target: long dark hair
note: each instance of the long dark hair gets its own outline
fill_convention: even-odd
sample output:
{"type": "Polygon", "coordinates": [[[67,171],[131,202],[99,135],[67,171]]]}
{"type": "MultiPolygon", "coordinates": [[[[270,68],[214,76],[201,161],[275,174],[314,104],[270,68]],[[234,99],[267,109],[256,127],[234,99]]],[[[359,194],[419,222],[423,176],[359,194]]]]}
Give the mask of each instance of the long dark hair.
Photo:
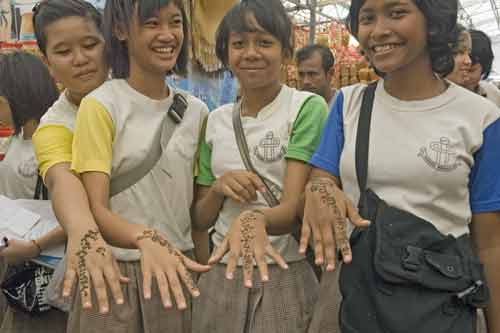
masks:
{"type": "MultiPolygon", "coordinates": [[[[446,76],[453,71],[454,65],[453,51],[458,41],[458,33],[456,28],[458,11],[458,0],[412,0],[426,18],[427,26],[427,45],[432,64],[432,70],[442,76],[446,76]]],[[[357,37],[359,25],[359,13],[366,0],[352,0],[348,16],[346,20],[349,29],[352,34],[357,37]]]]}
{"type": "Polygon", "coordinates": [[[129,75],[129,54],[127,44],[117,38],[116,33],[117,30],[129,30],[133,16],[137,9],[138,18],[141,25],[151,17],[155,17],[161,8],[172,3],[176,5],[182,13],[184,38],[183,44],[175,65],[173,72],[179,75],[185,75],[187,71],[188,58],[189,54],[188,43],[189,30],[187,17],[182,0],[107,0],[104,13],[105,22],[104,35],[106,42],[106,57],[108,62],[111,66],[113,78],[127,78],[129,75]]]}

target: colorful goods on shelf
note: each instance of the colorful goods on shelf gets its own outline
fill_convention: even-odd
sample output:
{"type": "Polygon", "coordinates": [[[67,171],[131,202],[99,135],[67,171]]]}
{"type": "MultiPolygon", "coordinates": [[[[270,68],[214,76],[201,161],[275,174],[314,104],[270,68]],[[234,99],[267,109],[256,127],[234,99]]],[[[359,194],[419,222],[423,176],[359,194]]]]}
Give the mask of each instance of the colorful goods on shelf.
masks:
{"type": "MultiPolygon", "coordinates": [[[[317,28],[316,37],[316,43],[330,47],[336,59],[334,81],[333,79],[332,86],[337,89],[346,86],[358,83],[368,83],[378,79],[378,77],[372,68],[370,68],[366,60],[351,42],[351,36],[345,25],[339,22],[334,22],[329,25],[322,25],[317,28]]],[[[296,27],[294,28],[295,48],[297,50],[309,44],[309,29],[306,27],[296,27]]],[[[297,76],[297,71],[296,64],[292,62],[283,69],[283,79],[289,86],[296,86],[297,76]]]]}

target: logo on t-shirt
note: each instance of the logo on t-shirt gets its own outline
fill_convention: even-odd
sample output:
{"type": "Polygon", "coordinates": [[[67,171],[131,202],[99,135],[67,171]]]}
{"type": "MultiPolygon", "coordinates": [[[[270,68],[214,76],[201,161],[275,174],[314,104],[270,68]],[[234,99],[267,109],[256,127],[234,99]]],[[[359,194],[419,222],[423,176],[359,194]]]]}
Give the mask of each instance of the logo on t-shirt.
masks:
{"type": "Polygon", "coordinates": [[[457,154],[451,149],[450,144],[450,139],[445,137],[441,137],[439,141],[434,141],[429,144],[429,150],[425,147],[421,148],[418,156],[422,158],[429,166],[438,171],[449,172],[455,170],[459,166],[459,162],[457,158],[457,154]]]}
{"type": "Polygon", "coordinates": [[[271,131],[266,134],[265,138],[259,141],[259,145],[254,147],[254,155],[260,160],[267,163],[272,163],[283,159],[287,153],[287,149],[285,146],[281,145],[281,141],[279,137],[275,137],[274,133],[271,131]]]}

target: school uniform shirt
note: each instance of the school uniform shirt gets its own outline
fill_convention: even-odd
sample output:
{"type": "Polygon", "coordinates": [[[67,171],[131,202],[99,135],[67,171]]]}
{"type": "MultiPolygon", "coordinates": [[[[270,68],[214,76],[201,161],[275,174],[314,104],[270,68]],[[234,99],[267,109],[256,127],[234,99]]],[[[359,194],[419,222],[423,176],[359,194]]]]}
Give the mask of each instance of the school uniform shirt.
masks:
{"type": "MultiPolygon", "coordinates": [[[[141,165],[153,145],[167,112],[173,101],[173,94],[162,100],[154,100],[136,91],[124,80],[112,80],[105,83],[83,99],[78,112],[73,144],[72,170],[79,174],[87,172],[101,172],[107,174],[112,179],[128,174],[141,165]]],[[[182,122],[178,124],[164,152],[164,156],[150,172],[134,185],[110,198],[110,207],[112,211],[131,223],[141,224],[159,231],[164,234],[170,243],[181,251],[187,251],[192,249],[190,208],[193,198],[195,155],[197,151],[200,131],[208,110],[205,104],[193,96],[188,96],[188,105],[182,122]]],[[[123,261],[134,261],[140,258],[140,251],[113,248],[116,258],[123,261]]]]}
{"type": "Polygon", "coordinates": [[[38,167],[32,143],[33,141],[24,139],[21,135],[16,135],[11,138],[10,144],[5,156],[4,160],[0,161],[0,194],[13,199],[33,199],[36,186],[38,167]]]}
{"type": "Polygon", "coordinates": [[[37,159],[39,163],[40,173],[44,179],[49,169],[55,165],[61,163],[71,163],[72,155],[72,146],[74,129],[78,107],[67,99],[65,91],[63,92],[55,103],[51,107],[42,118],[38,127],[32,138],[37,159]]]}
{"type": "Polygon", "coordinates": [[[500,89],[499,89],[493,84],[489,82],[485,81],[480,81],[479,83],[478,92],[479,94],[493,102],[498,107],[500,107],[500,89]]]}
{"type": "MultiPolygon", "coordinates": [[[[252,163],[260,175],[270,180],[282,188],[286,172],[286,159],[292,159],[305,162],[309,161],[319,142],[320,134],[327,116],[327,105],[322,97],[306,92],[302,92],[284,85],[276,98],[259,112],[256,118],[248,117],[242,117],[242,123],[249,149],[249,153],[252,163]]],[[[211,112],[208,119],[205,137],[200,146],[199,173],[197,180],[198,185],[211,186],[216,179],[228,172],[236,170],[246,170],[238,149],[232,123],[232,114],[233,104],[228,104],[211,112]]],[[[214,243],[217,247],[221,243],[232,224],[243,211],[252,209],[269,207],[264,198],[258,192],[258,200],[249,204],[243,204],[235,201],[230,198],[226,199],[215,224],[214,243]]],[[[288,262],[296,261],[303,258],[298,252],[298,245],[291,235],[269,237],[272,245],[284,258],[288,262]]],[[[226,262],[227,258],[222,259],[226,262]]]]}
{"type": "MultiPolygon", "coordinates": [[[[388,94],[384,88],[384,80],[379,81],[376,91],[371,125],[367,188],[371,189],[390,205],[405,210],[430,222],[442,233],[458,237],[467,233],[472,213],[494,212],[500,210],[500,151],[498,147],[500,140],[500,110],[489,101],[450,82],[445,92],[435,97],[420,101],[401,101],[388,94]]],[[[341,90],[325,127],[320,145],[310,163],[340,178],[344,192],[356,205],[359,200],[359,190],[355,166],[355,144],[364,85],[355,85],[341,90]]]]}

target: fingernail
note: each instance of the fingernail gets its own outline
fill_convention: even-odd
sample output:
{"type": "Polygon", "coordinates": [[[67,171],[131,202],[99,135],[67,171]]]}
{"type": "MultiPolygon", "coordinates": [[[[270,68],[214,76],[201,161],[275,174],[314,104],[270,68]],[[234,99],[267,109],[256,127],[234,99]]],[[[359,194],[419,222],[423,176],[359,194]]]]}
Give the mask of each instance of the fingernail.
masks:
{"type": "Polygon", "coordinates": [[[249,288],[253,287],[252,286],[252,281],[250,280],[246,280],[245,282],[245,286],[249,288]]]}
{"type": "Polygon", "coordinates": [[[226,276],[227,279],[232,280],[234,277],[233,273],[227,273],[226,276]]]}
{"type": "Polygon", "coordinates": [[[172,304],[170,302],[166,302],[165,304],[164,302],[164,307],[168,309],[171,308],[172,308],[172,304]]]}
{"type": "Polygon", "coordinates": [[[101,309],[101,313],[104,314],[108,313],[108,310],[110,310],[106,307],[102,307],[101,309]]]}
{"type": "Polygon", "coordinates": [[[179,309],[184,310],[182,309],[186,309],[186,307],[187,307],[185,303],[181,303],[179,306],[179,309]]]}
{"type": "Polygon", "coordinates": [[[148,293],[145,293],[144,296],[145,299],[150,299],[151,297],[152,296],[148,293]]]}
{"type": "Polygon", "coordinates": [[[270,279],[269,278],[266,274],[264,277],[263,275],[262,281],[266,282],[270,279]]]}
{"type": "Polygon", "coordinates": [[[87,302],[84,304],[85,309],[86,308],[90,308],[91,307],[91,303],[87,302]]]}
{"type": "Polygon", "coordinates": [[[284,268],[287,269],[289,268],[289,266],[285,264],[284,268]]]}
{"type": "Polygon", "coordinates": [[[118,299],[117,302],[117,304],[122,305],[124,302],[124,300],[122,299],[118,299]]]}
{"type": "Polygon", "coordinates": [[[200,296],[200,292],[198,291],[194,291],[193,294],[194,297],[199,297],[200,296]]]}
{"type": "Polygon", "coordinates": [[[334,266],[330,264],[328,265],[327,266],[326,270],[329,271],[333,271],[334,270],[334,266]]]}

